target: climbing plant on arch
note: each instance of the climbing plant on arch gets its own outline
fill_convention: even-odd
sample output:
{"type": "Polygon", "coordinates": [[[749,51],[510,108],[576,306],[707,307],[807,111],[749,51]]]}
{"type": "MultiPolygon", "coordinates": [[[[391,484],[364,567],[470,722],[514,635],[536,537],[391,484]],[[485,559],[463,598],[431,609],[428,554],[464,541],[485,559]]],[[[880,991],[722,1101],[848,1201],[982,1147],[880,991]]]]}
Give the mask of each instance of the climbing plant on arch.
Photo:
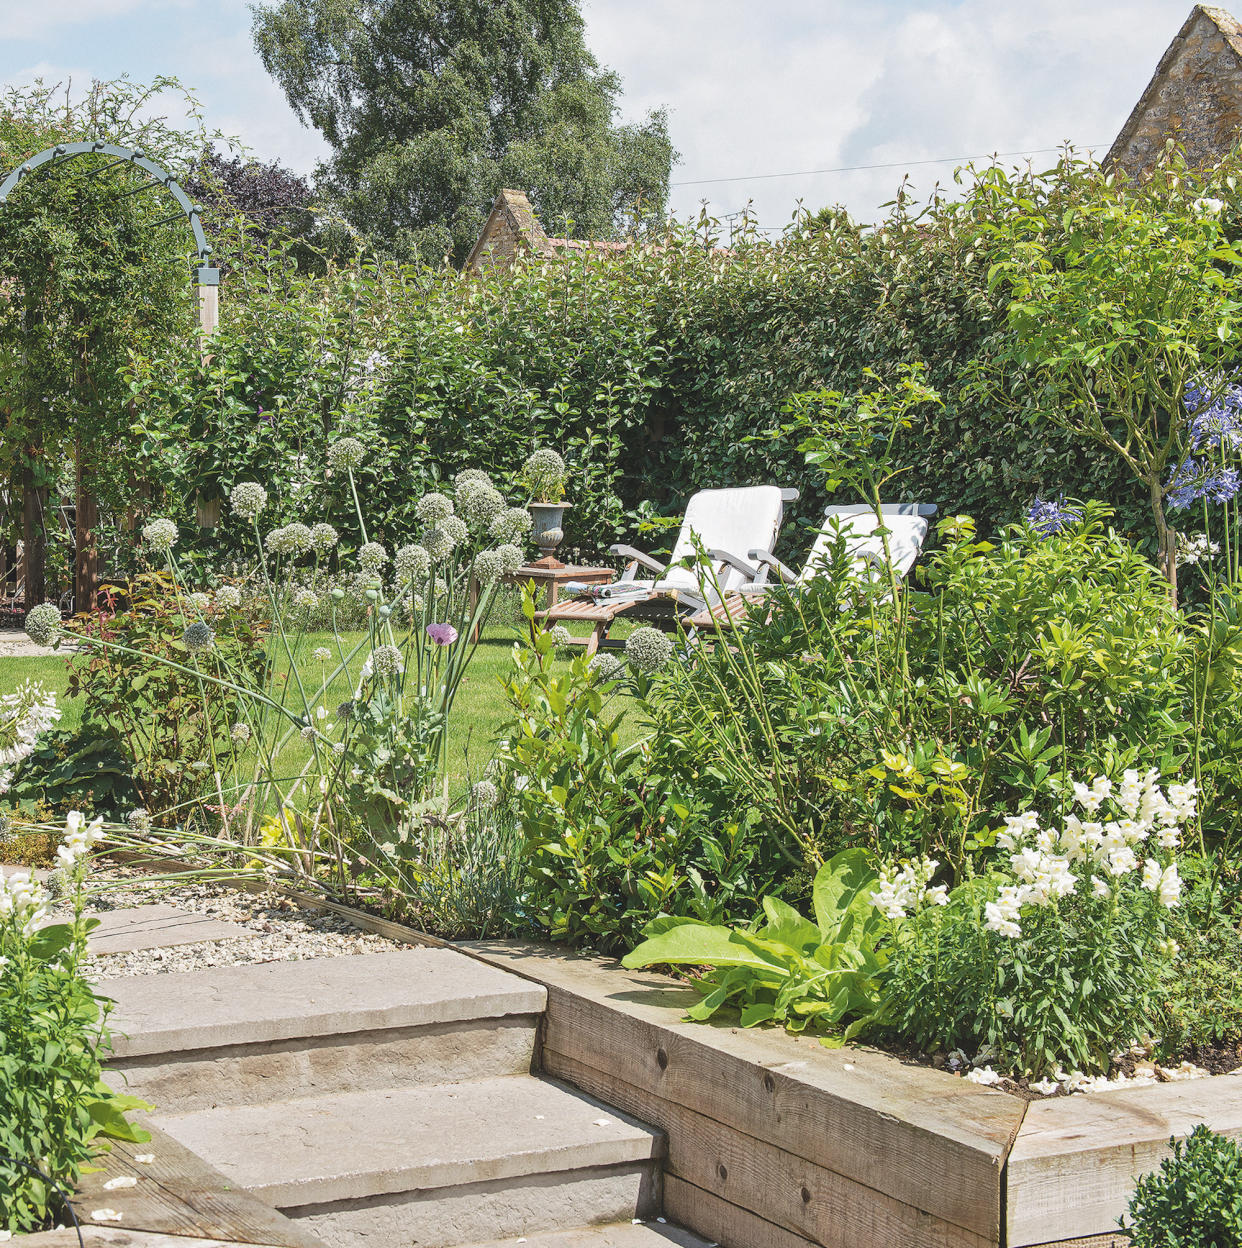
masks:
{"type": "Polygon", "coordinates": [[[78,609],[89,606],[98,577],[97,528],[100,496],[120,515],[151,482],[142,446],[132,433],[134,411],[121,374],[133,350],[192,330],[187,276],[198,286],[198,323],[208,334],[216,326],[219,272],[212,264],[199,213],[168,168],[170,154],[184,167],[204,148],[201,138],[156,125],[151,149],[136,141],[144,132],[115,102],[130,105],[145,98],[143,89],[124,84],[102,84],[113,91],[101,110],[95,97],[79,112],[48,108],[42,99],[32,108],[0,108],[0,168],[10,169],[0,188],[0,486],[7,480],[10,497],[21,497],[27,603],[46,597],[44,565],[48,535],[55,537],[55,498],[71,491],[76,504],[74,585],[78,609]],[[127,146],[83,135],[105,127],[117,130],[127,146]],[[63,480],[63,467],[76,465],[76,481],[70,486],[63,480]]]}

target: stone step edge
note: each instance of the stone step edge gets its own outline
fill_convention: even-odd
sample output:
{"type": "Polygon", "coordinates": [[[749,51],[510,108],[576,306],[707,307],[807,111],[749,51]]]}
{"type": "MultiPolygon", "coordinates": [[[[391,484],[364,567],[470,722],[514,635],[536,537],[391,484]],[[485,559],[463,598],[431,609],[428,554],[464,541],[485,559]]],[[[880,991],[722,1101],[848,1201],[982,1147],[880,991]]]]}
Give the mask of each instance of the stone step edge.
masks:
{"type": "Polygon", "coordinates": [[[98,991],[117,1003],[109,1023],[114,1037],[113,1060],[283,1041],[542,1014],[547,1001],[544,986],[447,950],[405,950],[395,953],[350,955],[342,958],[253,964],[100,981],[98,991]],[[370,969],[372,980],[350,981],[370,969]]]}
{"type": "Polygon", "coordinates": [[[428,1192],[542,1175],[658,1164],[667,1151],[664,1133],[556,1081],[530,1075],[507,1075],[492,1079],[290,1099],[259,1105],[153,1116],[151,1122],[221,1169],[232,1181],[274,1208],[300,1210],[409,1192],[428,1192]],[[439,1141],[452,1140],[459,1153],[419,1158],[415,1150],[425,1135],[416,1121],[420,1105],[441,1108],[439,1141]],[[315,1155],[300,1154],[303,1170],[291,1174],[269,1164],[281,1139],[302,1144],[316,1134],[329,1143],[315,1155]],[[388,1125],[409,1114],[410,1140],[370,1132],[364,1125],[385,1110],[388,1125]],[[489,1122],[485,1143],[444,1133],[457,1113],[467,1122],[489,1122]],[[259,1150],[257,1163],[240,1158],[237,1147],[243,1139],[259,1150]],[[528,1125],[537,1118],[548,1121],[546,1128],[528,1125]],[[517,1117],[506,1121],[508,1106],[517,1117]],[[524,1117],[533,1108],[545,1113],[524,1117]]]}

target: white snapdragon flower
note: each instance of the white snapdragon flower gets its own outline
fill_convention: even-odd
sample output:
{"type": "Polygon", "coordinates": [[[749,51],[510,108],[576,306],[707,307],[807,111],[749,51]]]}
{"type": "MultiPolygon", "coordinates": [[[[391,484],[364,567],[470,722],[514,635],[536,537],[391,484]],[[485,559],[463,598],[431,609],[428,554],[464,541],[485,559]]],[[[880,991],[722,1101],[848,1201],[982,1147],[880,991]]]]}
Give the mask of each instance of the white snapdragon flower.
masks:
{"type": "Polygon", "coordinates": [[[1158,891],[1158,898],[1161,904],[1168,908],[1173,908],[1179,904],[1181,888],[1181,880],[1178,874],[1177,867],[1175,863],[1165,868],[1162,873],[1158,891]]]}
{"type": "Polygon", "coordinates": [[[1134,871],[1139,865],[1139,861],[1133,850],[1128,845],[1110,850],[1107,857],[1107,870],[1114,876],[1118,877],[1134,871]]]}
{"type": "Polygon", "coordinates": [[[985,927],[1009,939],[1016,939],[1022,934],[1019,921],[1021,908],[1025,897],[1025,889],[1020,886],[1002,886],[996,900],[985,904],[985,927]]]}
{"type": "Polygon", "coordinates": [[[1154,859],[1148,858],[1144,863],[1141,883],[1143,888],[1152,892],[1157,892],[1160,887],[1163,868],[1160,863],[1154,859]]]}
{"type": "Polygon", "coordinates": [[[1170,806],[1180,822],[1194,819],[1196,812],[1196,801],[1198,793],[1196,783],[1193,779],[1183,784],[1174,784],[1169,786],[1168,794],[1170,806]]]}
{"type": "Polygon", "coordinates": [[[1112,896],[1112,886],[1108,881],[1097,875],[1091,876],[1091,882],[1094,895],[1100,899],[1106,899],[1112,896]]]}

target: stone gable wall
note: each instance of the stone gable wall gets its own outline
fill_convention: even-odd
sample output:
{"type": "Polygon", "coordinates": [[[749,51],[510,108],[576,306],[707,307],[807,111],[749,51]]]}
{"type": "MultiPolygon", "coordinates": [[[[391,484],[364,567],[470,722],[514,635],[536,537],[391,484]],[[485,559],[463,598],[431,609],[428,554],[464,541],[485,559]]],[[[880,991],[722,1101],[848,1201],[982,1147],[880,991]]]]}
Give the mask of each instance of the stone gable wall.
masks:
{"type": "Polygon", "coordinates": [[[1153,78],[1105,159],[1134,177],[1153,167],[1167,138],[1174,136],[1183,147],[1191,164],[1209,164],[1229,150],[1237,140],[1242,126],[1242,26],[1223,9],[1196,6],[1159,64],[1153,78]]]}

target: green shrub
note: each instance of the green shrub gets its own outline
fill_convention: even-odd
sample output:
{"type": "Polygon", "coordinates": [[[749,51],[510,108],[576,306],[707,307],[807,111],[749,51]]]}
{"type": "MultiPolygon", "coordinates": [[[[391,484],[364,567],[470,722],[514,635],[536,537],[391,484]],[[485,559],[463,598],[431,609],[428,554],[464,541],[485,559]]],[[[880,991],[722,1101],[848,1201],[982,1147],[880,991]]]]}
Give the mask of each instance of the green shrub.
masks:
{"type": "MultiPolygon", "coordinates": [[[[112,616],[80,617],[75,626],[89,655],[71,665],[67,696],[84,698],[83,722],[98,737],[118,742],[132,763],[133,778],[144,808],[173,822],[184,817],[186,807],[208,793],[218,759],[231,757],[235,748],[229,732],[238,716],[239,696],[223,686],[200,680],[187,669],[190,657],[182,635],[203,613],[186,599],[167,573],[145,573],[117,593],[120,610],[112,616]]],[[[219,661],[236,670],[259,671],[266,660],[254,616],[240,608],[218,609],[211,617],[219,661]]],[[[74,782],[72,759],[66,759],[65,782],[74,782]]],[[[114,777],[123,786],[123,774],[114,777]]]]}
{"type": "Polygon", "coordinates": [[[1001,1070],[1043,1078],[1062,1072],[1106,1073],[1114,1051],[1155,1032],[1161,991],[1174,963],[1168,916],[1182,899],[1176,855],[1183,825],[1194,818],[1194,785],[1170,785],[1164,792],[1153,769],[1142,776],[1134,769],[1112,779],[1100,775],[1089,786],[1070,782],[1060,804],[1061,818],[1044,821],[1031,809],[1005,818],[988,874],[970,879],[925,906],[893,871],[886,871],[876,901],[894,920],[894,937],[885,990],[884,1028],[892,1035],[925,1051],[963,1050],[971,1058],[986,1050],[1001,1070]]]}
{"type": "Polygon", "coordinates": [[[815,876],[813,922],[779,899],[764,898],[762,919],[746,930],[667,918],[656,920],[646,928],[647,939],[622,960],[630,968],[667,964],[711,969],[694,983],[705,999],[689,1011],[689,1017],[703,1022],[725,1005],[738,1009],[743,1027],[775,1022],[794,1032],[817,1028],[846,1040],[853,1031],[861,1030],[881,1006],[880,987],[887,956],[878,946],[886,926],[870,897],[879,880],[862,851],[850,850],[834,856],[815,876]]]}
{"type": "Polygon", "coordinates": [[[37,928],[48,901],[40,886],[26,874],[0,877],[0,1229],[13,1232],[41,1230],[63,1211],[59,1191],[72,1194],[85,1165],[101,1150],[103,1135],[139,1142],[150,1137],[125,1122],[124,1113],[143,1104],[132,1097],[115,1095],[102,1080],[102,1059],[110,1047],[106,1022],[109,1001],[96,996],[79,970],[89,931],[99,922],[82,918],[86,856],[97,837],[97,828],[86,828],[80,815],[70,821],[62,852],[69,854],[73,865],[66,867],[73,921],[37,928]]]}
{"type": "Polygon", "coordinates": [[[1242,1243],[1242,1150],[1235,1140],[1217,1135],[1200,1123],[1185,1141],[1170,1138],[1171,1156],[1162,1161],[1160,1170],[1139,1178],[1129,1205],[1129,1225],[1121,1218],[1121,1225],[1129,1232],[1132,1248],[1233,1248],[1242,1243]]]}

